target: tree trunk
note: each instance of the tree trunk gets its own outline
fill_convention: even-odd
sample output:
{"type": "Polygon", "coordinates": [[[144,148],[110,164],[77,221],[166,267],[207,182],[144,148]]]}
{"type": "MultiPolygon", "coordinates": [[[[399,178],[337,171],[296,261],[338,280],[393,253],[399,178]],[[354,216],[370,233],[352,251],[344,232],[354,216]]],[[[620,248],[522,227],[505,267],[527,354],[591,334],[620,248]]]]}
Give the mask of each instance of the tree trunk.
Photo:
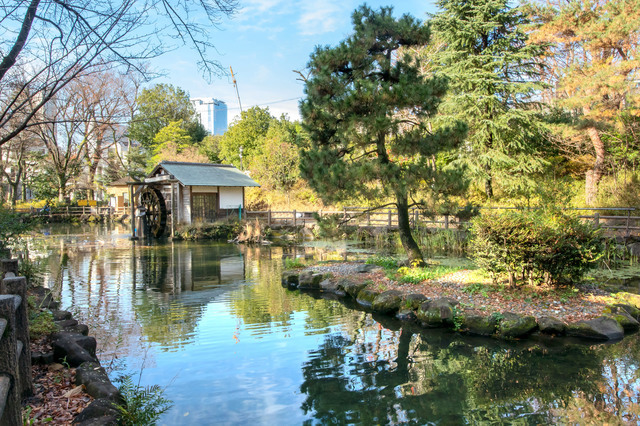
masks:
{"type": "Polygon", "coordinates": [[[488,199],[492,199],[494,195],[493,192],[492,179],[493,178],[489,177],[485,180],[485,191],[488,199]]]}
{"type": "Polygon", "coordinates": [[[396,193],[398,220],[398,226],[400,238],[404,249],[408,256],[409,264],[416,266],[424,266],[425,264],[422,253],[418,245],[412,235],[409,218],[409,213],[407,197],[401,193],[396,193]]]}
{"type": "Polygon", "coordinates": [[[595,204],[597,196],[598,186],[601,179],[604,173],[605,157],[606,153],[604,145],[598,131],[595,127],[592,126],[587,128],[587,132],[594,148],[595,154],[595,161],[593,165],[593,168],[586,173],[585,186],[586,203],[588,206],[595,204]]]}

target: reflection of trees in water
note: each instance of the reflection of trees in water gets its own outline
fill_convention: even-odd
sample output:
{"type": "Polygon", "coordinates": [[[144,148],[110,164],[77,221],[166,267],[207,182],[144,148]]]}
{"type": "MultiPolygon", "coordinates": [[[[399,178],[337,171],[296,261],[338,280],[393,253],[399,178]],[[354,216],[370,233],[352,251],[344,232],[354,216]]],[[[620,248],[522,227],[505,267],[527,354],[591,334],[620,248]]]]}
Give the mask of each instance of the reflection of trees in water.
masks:
{"type": "Polygon", "coordinates": [[[252,281],[256,284],[241,287],[230,302],[230,308],[232,313],[243,320],[245,324],[262,324],[272,326],[290,326],[292,322],[292,317],[295,312],[306,312],[305,327],[312,333],[322,334],[327,331],[329,326],[335,325],[336,321],[347,309],[341,304],[322,299],[315,300],[307,294],[302,294],[286,291],[282,286],[281,282],[282,264],[283,251],[290,248],[274,247],[260,247],[242,246],[245,263],[245,272],[247,281],[252,281]]]}
{"type": "MultiPolygon", "coordinates": [[[[471,339],[440,331],[423,332],[406,327],[394,331],[382,328],[367,315],[366,319],[349,316],[352,331],[328,334],[319,349],[309,354],[310,359],[302,367],[304,381],[300,390],[308,395],[301,409],[322,423],[336,424],[351,423],[381,423],[426,422],[463,423],[502,422],[521,418],[527,423],[549,423],[559,420],[581,423],[578,416],[595,422],[599,419],[638,422],[638,362],[636,358],[619,363],[609,346],[588,347],[581,345],[566,345],[543,349],[539,346],[471,339]]],[[[631,339],[633,344],[637,358],[638,340],[631,339]]]]}

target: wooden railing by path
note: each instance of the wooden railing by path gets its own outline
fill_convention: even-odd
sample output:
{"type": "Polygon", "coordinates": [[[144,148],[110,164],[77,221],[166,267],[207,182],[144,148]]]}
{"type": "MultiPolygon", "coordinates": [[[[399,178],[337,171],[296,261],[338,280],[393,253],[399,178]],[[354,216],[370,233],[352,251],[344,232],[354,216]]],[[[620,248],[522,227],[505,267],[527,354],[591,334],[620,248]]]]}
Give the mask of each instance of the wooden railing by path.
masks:
{"type": "Polygon", "coordinates": [[[17,260],[1,260],[0,265],[0,333],[0,425],[23,425],[21,399],[33,393],[33,388],[31,368],[31,357],[28,327],[26,290],[27,284],[25,277],[16,277],[17,269],[17,260]]]}
{"type": "MultiPolygon", "coordinates": [[[[394,208],[387,208],[371,211],[363,207],[349,207],[341,210],[297,211],[246,211],[244,216],[248,219],[256,219],[268,225],[279,225],[300,226],[316,223],[316,214],[321,217],[326,217],[332,215],[337,215],[343,224],[350,226],[385,228],[393,229],[398,227],[397,212],[394,208]]],[[[566,210],[584,212],[594,212],[589,215],[582,213],[579,217],[585,220],[591,220],[597,226],[612,230],[623,230],[628,234],[640,231],[640,216],[635,215],[636,209],[632,207],[618,207],[616,208],[571,208],[566,210]],[[618,214],[612,215],[605,215],[601,212],[613,212],[618,214]]],[[[470,222],[462,221],[451,215],[443,215],[432,218],[425,217],[417,207],[409,210],[409,217],[412,228],[417,225],[443,229],[458,228],[468,226],[470,222]]],[[[517,209],[514,207],[487,207],[483,209],[517,209]]]]}

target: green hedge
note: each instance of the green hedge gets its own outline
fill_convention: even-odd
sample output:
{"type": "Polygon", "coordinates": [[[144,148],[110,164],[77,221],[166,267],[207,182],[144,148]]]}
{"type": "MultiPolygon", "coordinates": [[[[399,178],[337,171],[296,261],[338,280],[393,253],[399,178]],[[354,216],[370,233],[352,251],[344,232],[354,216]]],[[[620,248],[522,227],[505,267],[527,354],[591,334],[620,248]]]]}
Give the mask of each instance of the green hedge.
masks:
{"type": "Polygon", "coordinates": [[[605,248],[599,229],[593,227],[591,223],[584,223],[577,217],[558,210],[540,209],[529,210],[487,211],[473,220],[470,248],[471,254],[478,266],[488,271],[495,280],[500,276],[508,276],[511,285],[526,282],[533,284],[573,284],[580,280],[588,269],[595,267],[605,248]]]}

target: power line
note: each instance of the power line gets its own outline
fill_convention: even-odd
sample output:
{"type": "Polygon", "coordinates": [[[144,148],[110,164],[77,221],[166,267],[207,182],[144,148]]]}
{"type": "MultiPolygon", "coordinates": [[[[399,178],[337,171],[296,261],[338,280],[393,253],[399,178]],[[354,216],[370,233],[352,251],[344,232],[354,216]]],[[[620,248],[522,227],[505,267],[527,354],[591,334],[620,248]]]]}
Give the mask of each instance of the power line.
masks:
{"type": "MultiPolygon", "coordinates": [[[[251,107],[263,106],[276,104],[295,100],[299,100],[303,98],[301,97],[294,97],[296,98],[292,98],[274,101],[258,104],[252,105],[251,107]]],[[[232,107],[234,108],[227,108],[227,110],[236,110],[240,109],[242,112],[242,109],[237,107],[232,107]]]]}

